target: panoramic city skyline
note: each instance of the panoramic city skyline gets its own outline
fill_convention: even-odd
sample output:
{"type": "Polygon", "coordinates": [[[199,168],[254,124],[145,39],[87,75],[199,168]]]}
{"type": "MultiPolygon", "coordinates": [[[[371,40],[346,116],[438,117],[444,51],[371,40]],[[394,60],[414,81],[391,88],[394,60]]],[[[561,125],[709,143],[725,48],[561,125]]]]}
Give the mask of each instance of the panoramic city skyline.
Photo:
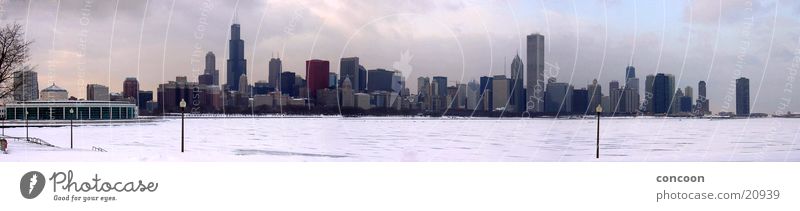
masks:
{"type": "MultiPolygon", "coordinates": [[[[740,77],[750,78],[752,112],[772,113],[776,111],[782,98],[798,97],[797,93],[784,93],[797,47],[797,6],[792,3],[758,2],[751,6],[742,1],[709,2],[698,1],[689,6],[681,2],[666,2],[662,5],[628,1],[583,1],[573,5],[560,5],[547,2],[435,2],[430,5],[408,4],[402,1],[377,3],[363,2],[261,2],[257,1],[215,2],[213,6],[181,1],[171,2],[95,2],[30,2],[30,17],[27,0],[5,2],[2,23],[16,22],[26,25],[27,37],[34,40],[30,64],[37,65],[41,87],[49,86],[53,82],[69,90],[71,95],[82,98],[86,84],[104,84],[114,92],[122,92],[122,81],[127,77],[138,77],[142,90],[155,90],[156,85],[186,74],[193,82],[203,71],[205,54],[210,50],[216,54],[216,67],[225,79],[229,29],[235,15],[241,24],[249,81],[267,80],[268,62],[271,57],[281,57],[284,71],[292,71],[303,77],[305,60],[320,59],[331,61],[331,72],[339,73],[339,58],[356,56],[367,69],[390,68],[407,51],[413,55],[410,73],[406,73],[407,86],[413,89],[419,76],[447,76],[449,84],[466,83],[481,76],[509,75],[511,59],[518,53],[526,59],[525,36],[534,33],[545,34],[545,61],[558,69],[557,80],[581,88],[596,78],[602,86],[613,80],[623,80],[629,62],[638,69],[639,78],[660,72],[676,75],[677,87],[696,86],[699,80],[707,81],[712,111],[720,111],[733,81],[740,77]],[[79,56],[84,49],[87,54],[86,64],[81,64],[79,56]],[[366,11],[364,15],[347,15],[348,11],[366,11]],[[739,36],[717,36],[718,32],[739,36]],[[650,15],[655,12],[664,13],[662,17],[650,15]],[[747,50],[739,60],[741,47],[747,50]],[[195,39],[198,33],[203,35],[202,39],[195,39]]],[[[735,102],[731,101],[727,111],[735,111],[735,102]]],[[[786,111],[800,110],[800,106],[792,105],[786,111]]]]}

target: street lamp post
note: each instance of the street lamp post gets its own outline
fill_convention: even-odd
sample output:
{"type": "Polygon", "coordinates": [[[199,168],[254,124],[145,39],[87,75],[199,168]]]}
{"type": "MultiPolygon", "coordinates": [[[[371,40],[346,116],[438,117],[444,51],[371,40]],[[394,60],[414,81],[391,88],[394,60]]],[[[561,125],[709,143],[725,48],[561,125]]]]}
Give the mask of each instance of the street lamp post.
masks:
{"type": "Polygon", "coordinates": [[[29,137],[28,120],[29,113],[26,107],[25,116],[25,120],[26,136],[26,141],[29,141],[30,140],[29,137]]]}
{"type": "Polygon", "coordinates": [[[71,107],[69,111],[70,115],[70,148],[73,149],[73,123],[74,115],[73,117],[74,111],[73,107],[72,109],[71,107]]]}
{"type": "Polygon", "coordinates": [[[596,158],[599,159],[600,143],[600,121],[600,117],[601,113],[603,110],[601,106],[599,105],[598,105],[595,110],[596,111],[597,121],[597,127],[596,152],[596,158]]]}
{"type": "Polygon", "coordinates": [[[183,154],[184,150],[184,116],[186,105],[186,103],[184,99],[181,99],[179,105],[181,109],[181,151],[183,154]]]}

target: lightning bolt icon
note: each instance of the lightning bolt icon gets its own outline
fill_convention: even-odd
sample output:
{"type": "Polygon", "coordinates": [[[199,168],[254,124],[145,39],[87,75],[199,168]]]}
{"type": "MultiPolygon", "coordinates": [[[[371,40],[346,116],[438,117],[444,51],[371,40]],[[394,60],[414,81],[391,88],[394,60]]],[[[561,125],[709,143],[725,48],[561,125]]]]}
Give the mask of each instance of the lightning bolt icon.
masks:
{"type": "Polygon", "coordinates": [[[34,174],[33,174],[30,180],[29,194],[31,194],[38,182],[38,175],[34,174]]]}

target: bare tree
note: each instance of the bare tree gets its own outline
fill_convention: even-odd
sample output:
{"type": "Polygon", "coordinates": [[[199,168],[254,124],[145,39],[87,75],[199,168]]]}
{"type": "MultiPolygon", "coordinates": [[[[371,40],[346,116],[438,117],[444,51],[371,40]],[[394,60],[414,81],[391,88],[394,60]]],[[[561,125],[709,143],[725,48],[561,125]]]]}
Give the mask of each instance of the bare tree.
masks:
{"type": "Polygon", "coordinates": [[[25,64],[29,58],[29,46],[33,43],[24,39],[24,33],[22,25],[15,23],[13,23],[0,27],[0,99],[4,99],[9,96],[12,95],[15,90],[22,85],[21,80],[14,78],[24,75],[22,74],[14,74],[19,72],[33,69],[29,66],[25,66],[25,64]]]}

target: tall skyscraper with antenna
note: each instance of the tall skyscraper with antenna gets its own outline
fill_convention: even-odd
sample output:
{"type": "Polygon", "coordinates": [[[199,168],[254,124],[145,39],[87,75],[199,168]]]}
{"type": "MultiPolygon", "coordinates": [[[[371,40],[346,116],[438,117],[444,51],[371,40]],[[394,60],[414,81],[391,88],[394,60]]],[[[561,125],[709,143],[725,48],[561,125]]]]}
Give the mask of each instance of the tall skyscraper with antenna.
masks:
{"type": "Polygon", "coordinates": [[[269,60],[268,71],[269,74],[268,79],[269,84],[276,88],[280,87],[279,81],[280,83],[280,77],[282,70],[282,62],[279,56],[276,58],[272,58],[269,60]]]}
{"type": "Polygon", "coordinates": [[[238,17],[235,17],[230,32],[231,34],[229,42],[229,57],[227,61],[227,89],[234,91],[239,91],[239,78],[243,75],[247,75],[246,66],[246,61],[244,57],[244,42],[240,36],[240,25],[238,22],[238,17]]]}

